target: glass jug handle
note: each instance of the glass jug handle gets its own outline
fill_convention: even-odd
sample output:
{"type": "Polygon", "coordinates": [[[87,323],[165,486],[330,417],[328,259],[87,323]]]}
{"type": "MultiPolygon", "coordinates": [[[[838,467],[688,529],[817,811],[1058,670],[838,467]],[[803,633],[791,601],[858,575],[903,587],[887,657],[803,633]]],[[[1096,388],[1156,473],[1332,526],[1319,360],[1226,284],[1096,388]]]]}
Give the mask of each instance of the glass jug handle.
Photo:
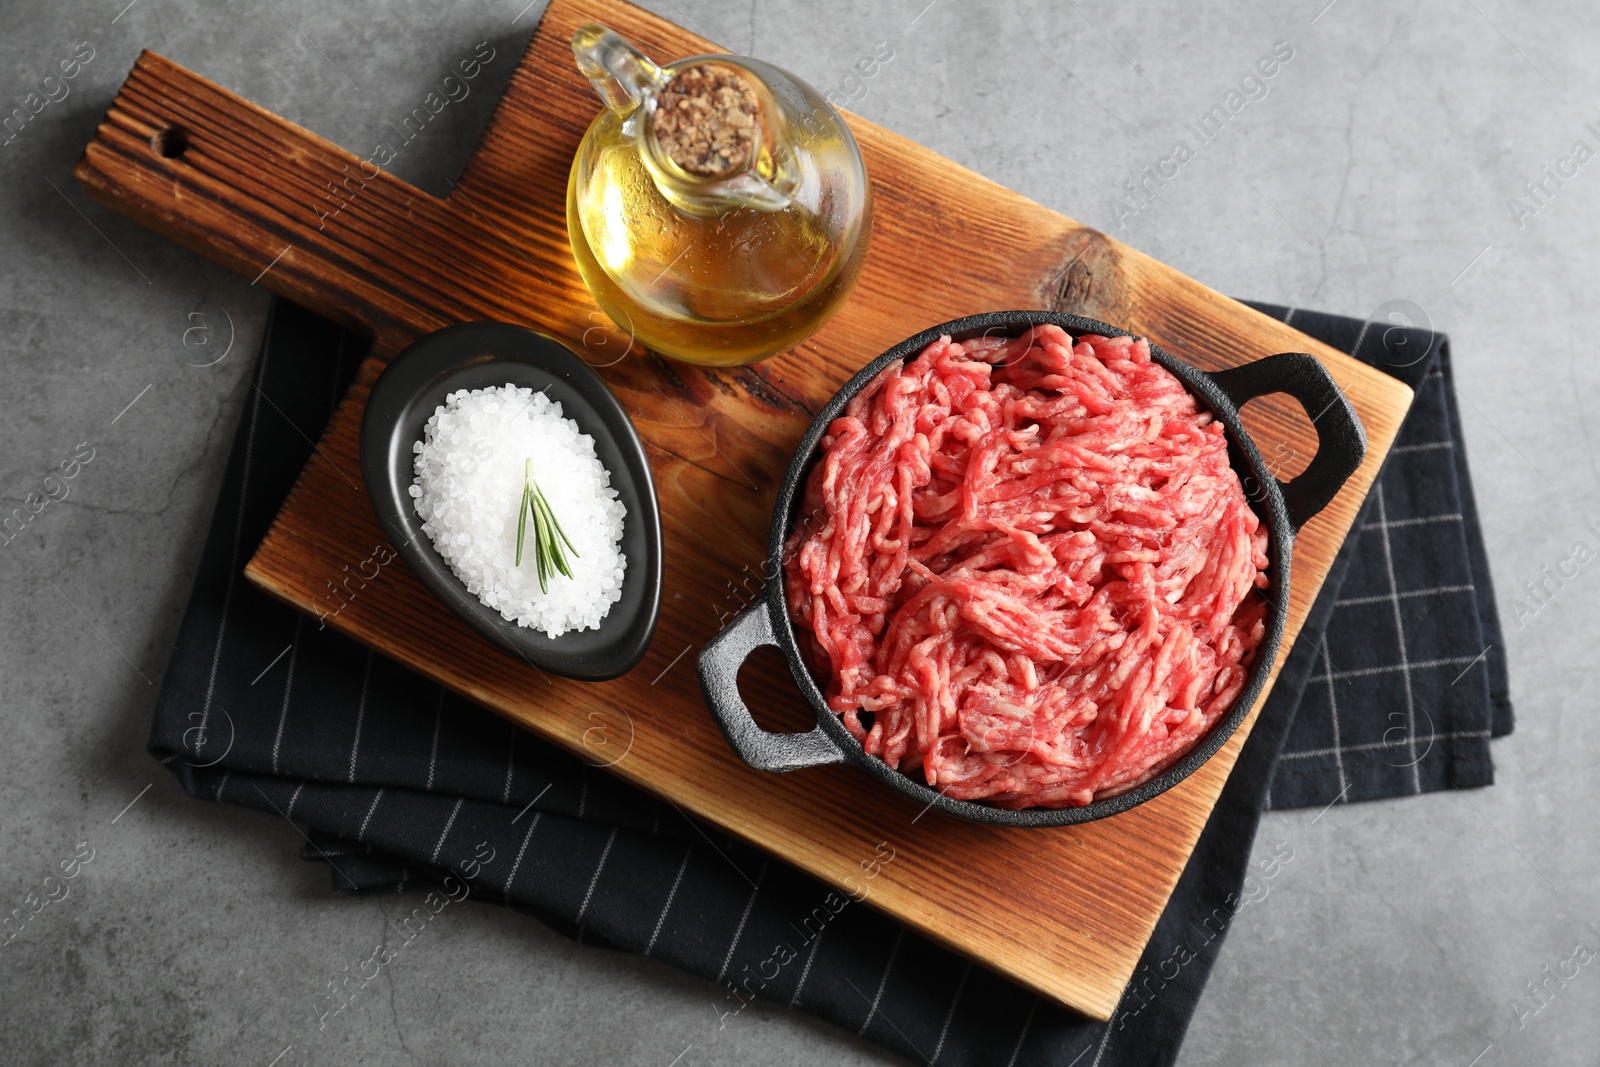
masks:
{"type": "Polygon", "coordinates": [[[579,69],[590,81],[606,106],[624,117],[632,113],[646,97],[654,92],[662,77],[661,69],[614,31],[598,23],[589,23],[574,32],[571,45],[579,69]]]}

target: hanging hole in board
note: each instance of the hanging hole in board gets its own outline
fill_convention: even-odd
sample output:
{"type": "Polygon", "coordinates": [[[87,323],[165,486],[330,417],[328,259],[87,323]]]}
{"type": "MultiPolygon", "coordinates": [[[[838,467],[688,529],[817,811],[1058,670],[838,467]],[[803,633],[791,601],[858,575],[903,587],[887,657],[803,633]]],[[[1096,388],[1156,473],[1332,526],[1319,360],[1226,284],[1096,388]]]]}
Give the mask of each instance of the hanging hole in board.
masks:
{"type": "Polygon", "coordinates": [[[187,135],[184,130],[178,127],[167,127],[156,132],[151,141],[152,150],[161,158],[174,159],[183,156],[189,146],[187,135]]]}

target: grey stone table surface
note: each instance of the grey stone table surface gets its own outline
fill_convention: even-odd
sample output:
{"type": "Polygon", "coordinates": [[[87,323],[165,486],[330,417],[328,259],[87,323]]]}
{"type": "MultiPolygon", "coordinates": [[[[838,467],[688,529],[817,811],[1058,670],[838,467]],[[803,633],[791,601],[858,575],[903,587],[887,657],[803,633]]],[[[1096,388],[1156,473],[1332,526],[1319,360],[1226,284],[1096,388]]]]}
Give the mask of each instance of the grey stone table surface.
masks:
{"type": "MultiPolygon", "coordinates": [[[[1291,842],[1298,858],[1234,927],[1181,1055],[1182,1064],[1595,1064],[1600,1052],[1600,963],[1531,1002],[1526,991],[1584,944],[1600,949],[1600,720],[1595,716],[1600,567],[1582,566],[1536,613],[1516,607],[1520,588],[1567,561],[1599,512],[1600,356],[1589,314],[1600,278],[1600,70],[1600,7],[1570,0],[1520,8],[1508,0],[1019,2],[651,0],[663,14],[831,89],[882,39],[895,58],[856,94],[855,110],[1043,203],[1105,230],[1225,292],[1361,316],[1403,298],[1452,335],[1466,431],[1507,637],[1519,723],[1495,748],[1498,783],[1482,791],[1267,815],[1256,848],[1291,842]],[[1279,41],[1294,54],[1270,82],[1244,84],[1242,110],[1150,197],[1122,201],[1126,183],[1158,165],[1279,41]]],[[[417,0],[335,5],[299,0],[74,0],[0,5],[0,113],[47,89],[55,97],[0,149],[0,496],[13,508],[82,443],[94,451],[62,499],[0,549],[0,737],[0,911],[10,911],[83,841],[96,851],[66,899],[50,906],[0,953],[0,1061],[7,1064],[594,1063],[881,1063],[890,1057],[832,1027],[765,1005],[718,1032],[713,988],[656,963],[575,945],[503,908],[469,909],[342,1026],[319,1035],[306,1021],[321,976],[370,941],[394,903],[332,895],[325,869],[295,859],[301,841],[283,820],[189,800],[144,751],[149,722],[263,328],[267,294],[86,199],[69,171],[139,50],[149,47],[352,149],[365,149],[481,39],[518,52],[543,5],[522,0],[417,0]],[[79,74],[64,87],[43,79],[76,55],[79,74]]],[[[499,86],[482,83],[395,166],[401,177],[441,193],[475,142],[499,86]]]]}

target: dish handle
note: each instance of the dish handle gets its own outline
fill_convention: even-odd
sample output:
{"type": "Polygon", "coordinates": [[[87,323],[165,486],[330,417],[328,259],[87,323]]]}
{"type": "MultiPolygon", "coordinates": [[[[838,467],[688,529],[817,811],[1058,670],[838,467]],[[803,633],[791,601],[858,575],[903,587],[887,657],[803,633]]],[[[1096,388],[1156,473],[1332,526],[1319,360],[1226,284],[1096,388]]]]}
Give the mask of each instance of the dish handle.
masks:
{"type": "Polygon", "coordinates": [[[1353,406],[1321,362],[1308,353],[1282,353],[1208,375],[1239,409],[1252,398],[1282,392],[1297,400],[1310,418],[1319,438],[1317,452],[1301,474],[1287,482],[1278,481],[1292,527],[1297,531],[1329,503],[1362,462],[1367,446],[1365,431],[1353,406]]]}
{"type": "Polygon", "coordinates": [[[738,691],[738,672],[755,648],[779,645],[773,633],[768,604],[764,599],[742,612],[704,647],[698,658],[697,667],[705,702],[731,747],[746,764],[760,771],[783,772],[845,761],[845,755],[820,725],[806,733],[772,733],[759,727],[738,691]]]}

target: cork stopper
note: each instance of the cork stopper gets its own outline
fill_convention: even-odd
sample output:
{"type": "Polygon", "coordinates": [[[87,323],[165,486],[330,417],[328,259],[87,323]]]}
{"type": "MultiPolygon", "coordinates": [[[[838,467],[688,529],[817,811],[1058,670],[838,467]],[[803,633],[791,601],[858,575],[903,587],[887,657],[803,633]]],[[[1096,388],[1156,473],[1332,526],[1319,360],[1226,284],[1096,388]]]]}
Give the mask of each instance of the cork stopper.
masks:
{"type": "Polygon", "coordinates": [[[652,131],[661,150],[685,172],[700,177],[720,179],[744,168],[753,150],[759,103],[751,81],[735,68],[723,64],[701,63],[678,72],[659,93],[652,131]]]}

